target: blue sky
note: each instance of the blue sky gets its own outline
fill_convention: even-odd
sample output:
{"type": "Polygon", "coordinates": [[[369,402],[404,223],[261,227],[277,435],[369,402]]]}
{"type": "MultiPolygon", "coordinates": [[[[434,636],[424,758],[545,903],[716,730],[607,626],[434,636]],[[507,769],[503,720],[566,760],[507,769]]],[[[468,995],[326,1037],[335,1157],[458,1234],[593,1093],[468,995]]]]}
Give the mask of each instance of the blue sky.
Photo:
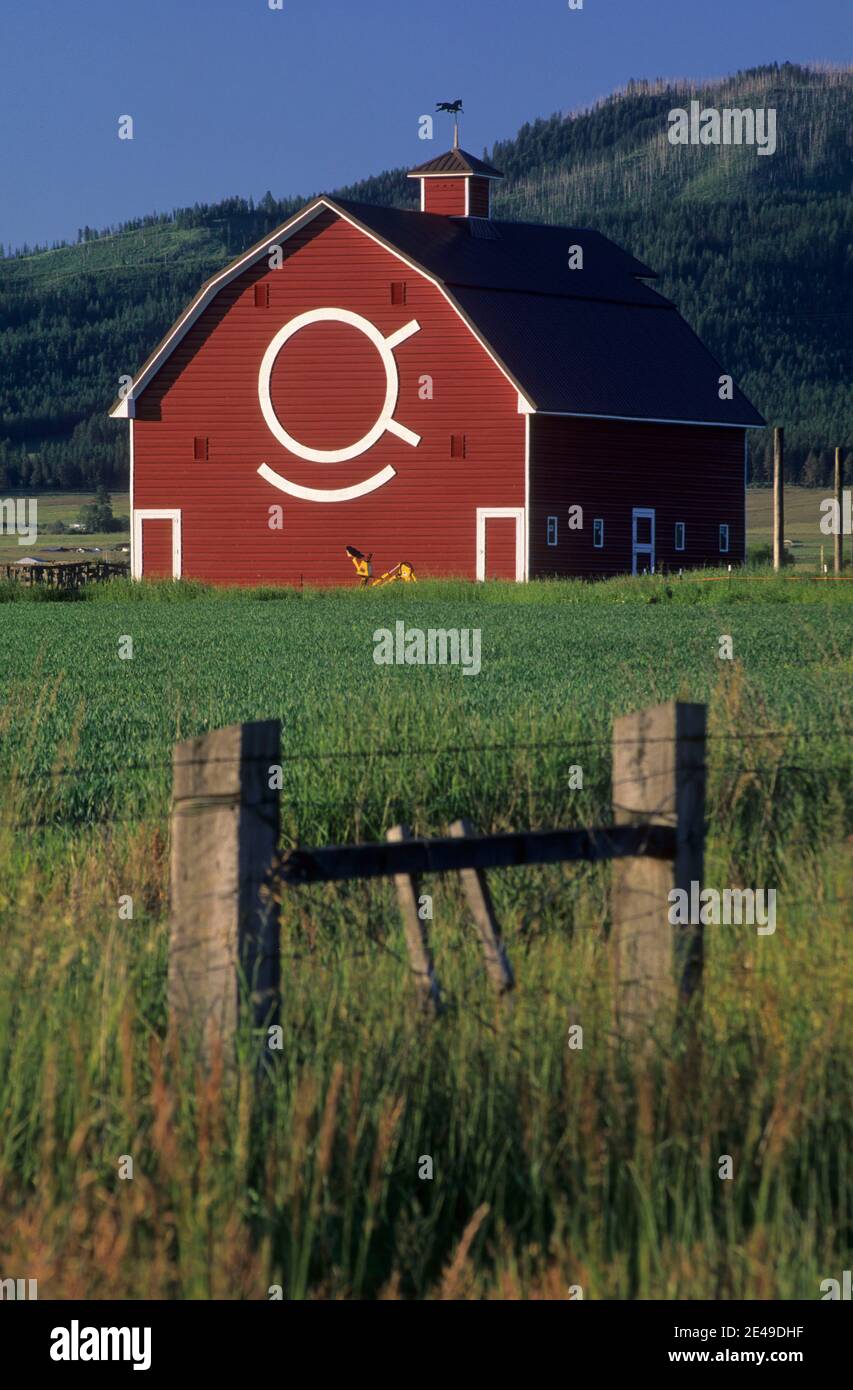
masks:
{"type": "Polygon", "coordinates": [[[581,11],[570,11],[565,0],[283,0],[283,10],[271,11],[266,0],[4,0],[0,34],[0,245],[74,238],[80,225],[100,227],[142,214],[238,194],[309,195],[391,167],[419,162],[451,143],[445,117],[431,146],[418,140],[418,117],[444,98],[465,98],[464,144],[475,153],[535,117],[583,106],[635,77],[717,75],[775,60],[844,62],[850,58],[850,0],[585,0],[581,11]],[[118,117],[128,114],[134,118],[134,141],[118,140],[118,117]]]}

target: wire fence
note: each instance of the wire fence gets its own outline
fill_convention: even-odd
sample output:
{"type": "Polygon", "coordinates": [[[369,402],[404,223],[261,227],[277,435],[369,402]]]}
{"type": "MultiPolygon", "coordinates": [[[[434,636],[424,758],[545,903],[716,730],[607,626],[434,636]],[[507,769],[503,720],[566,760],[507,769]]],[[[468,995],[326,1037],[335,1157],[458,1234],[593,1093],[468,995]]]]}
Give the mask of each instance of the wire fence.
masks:
{"type": "MultiPolygon", "coordinates": [[[[316,750],[280,755],[275,764],[267,758],[216,758],[145,761],[112,767],[111,772],[120,775],[215,764],[262,764],[272,769],[298,763],[315,764],[329,760],[365,765],[386,759],[420,758],[432,760],[481,756],[487,753],[511,754],[560,751],[567,761],[583,748],[608,749],[645,743],[673,743],[673,739],[623,739],[589,738],[581,740],[549,740],[512,743],[322,751],[316,750]]],[[[701,764],[701,771],[738,778],[764,775],[773,778],[793,776],[848,786],[851,778],[851,759],[831,763],[817,762],[810,764],[788,762],[752,763],[717,760],[701,764]]],[[[368,800],[361,796],[317,798],[289,792],[285,786],[278,791],[282,811],[308,811],[345,812],[350,818],[374,810],[379,799],[399,804],[400,788],[374,790],[368,800]]],[[[848,733],[837,725],[811,731],[772,730],[743,734],[707,734],[707,741],[741,747],[782,740],[804,743],[848,733]]],[[[33,830],[57,821],[70,827],[94,824],[124,825],[133,823],[135,816],[119,817],[94,811],[74,816],[66,815],[61,808],[45,809],[41,818],[4,822],[20,830],[33,830]]],[[[28,791],[60,779],[78,778],[83,785],[97,771],[101,776],[105,770],[78,766],[35,771],[12,779],[18,790],[28,791]]],[[[637,781],[636,776],[607,783],[611,791],[637,781]]],[[[572,789],[572,797],[585,791],[596,793],[603,789],[597,785],[572,789]]],[[[555,787],[541,792],[543,800],[553,796],[555,787]]]]}

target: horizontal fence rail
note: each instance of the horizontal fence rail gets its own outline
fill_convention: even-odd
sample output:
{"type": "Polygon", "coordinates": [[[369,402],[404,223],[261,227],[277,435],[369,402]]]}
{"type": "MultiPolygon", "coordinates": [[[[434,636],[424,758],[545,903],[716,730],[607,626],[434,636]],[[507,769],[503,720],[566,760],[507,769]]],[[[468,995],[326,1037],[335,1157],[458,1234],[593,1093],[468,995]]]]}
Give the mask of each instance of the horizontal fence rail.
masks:
{"type": "Polygon", "coordinates": [[[456,872],[466,869],[504,868],[572,861],[596,862],[629,856],[673,860],[676,852],[676,832],[669,826],[622,826],[614,825],[595,829],[510,832],[491,835],[474,834],[466,838],[424,838],[395,842],[290,850],[283,856],[277,877],[290,885],[375,878],[405,874],[456,872]]]}
{"type": "Polygon", "coordinates": [[[614,861],[610,889],[610,933],[605,949],[610,963],[614,1012],[620,1037],[646,1033],[692,998],[700,982],[703,963],[702,925],[676,926],[669,921],[670,892],[703,880],[705,834],[706,706],[673,701],[618,718],[613,725],[612,823],[604,826],[484,834],[466,820],[453,821],[448,836],[413,838],[404,823],[389,827],[386,842],[279,850],[281,792],[273,789],[268,772],[282,765],[280,724],[276,721],[230,726],[176,746],[173,761],[172,852],[172,913],[169,950],[170,1032],[201,1031],[208,1054],[222,1042],[233,1046],[241,1004],[241,986],[246,986],[256,1029],[277,1017],[281,996],[278,910],[288,889],[314,884],[388,878],[394,881],[414,994],[425,1013],[437,1020],[446,1011],[429,941],[430,924],[419,916],[420,879],[423,874],[457,874],[491,985],[506,1008],[516,983],[487,881],[487,870],[575,862],[614,861]]]}

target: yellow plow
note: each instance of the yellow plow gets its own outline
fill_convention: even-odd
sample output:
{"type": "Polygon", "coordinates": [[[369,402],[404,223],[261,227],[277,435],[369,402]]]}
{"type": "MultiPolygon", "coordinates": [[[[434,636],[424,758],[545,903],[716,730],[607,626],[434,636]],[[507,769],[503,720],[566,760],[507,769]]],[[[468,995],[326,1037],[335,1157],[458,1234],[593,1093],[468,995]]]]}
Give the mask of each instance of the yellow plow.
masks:
{"type": "Polygon", "coordinates": [[[366,555],[353,546],[346,546],[346,552],[354,566],[359,577],[359,587],[379,587],[399,580],[406,583],[417,582],[414,570],[407,562],[401,561],[391,569],[374,578],[372,574],[372,566],[373,552],[366,555]]]}

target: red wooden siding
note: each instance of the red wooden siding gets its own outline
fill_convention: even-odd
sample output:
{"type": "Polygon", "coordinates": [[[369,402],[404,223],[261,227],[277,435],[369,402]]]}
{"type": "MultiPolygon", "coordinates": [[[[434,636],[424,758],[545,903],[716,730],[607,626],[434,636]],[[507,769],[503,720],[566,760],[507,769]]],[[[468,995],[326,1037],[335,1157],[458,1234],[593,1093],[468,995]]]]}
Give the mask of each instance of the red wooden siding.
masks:
{"type": "Polygon", "coordinates": [[[612,421],[539,415],[531,417],[531,452],[530,578],[548,575],[606,575],[631,571],[633,508],[655,509],[656,569],[674,569],[741,562],[745,553],[744,431],[736,429],[612,421]],[[558,546],[547,546],[547,516],[558,516],[558,546]],[[569,509],[579,504],[583,509],[583,530],[569,530],[569,509]],[[730,553],[722,556],[719,549],[719,524],[730,525],[730,553]],[[593,519],[604,519],[604,548],[593,547],[593,519]],[[675,549],[675,521],[686,523],[686,543],[683,552],[675,549]]]}
{"type": "Polygon", "coordinates": [[[485,579],[516,580],[516,536],[517,530],[515,518],[494,517],[485,519],[485,579]]]}
{"type": "Polygon", "coordinates": [[[446,179],[432,176],[424,178],[425,198],[424,211],[449,216],[466,216],[466,184],[469,180],[462,176],[451,177],[446,179]]]}
{"type": "Polygon", "coordinates": [[[489,180],[475,177],[470,179],[469,212],[470,216],[489,217],[489,180]]]}
{"type": "Polygon", "coordinates": [[[173,522],[169,519],[142,519],[142,573],[144,578],[173,578],[173,522]]]}
{"type": "MultiPolygon", "coordinates": [[[[476,508],[524,506],[524,418],[517,412],[517,394],[439,290],[374,241],[329,211],[283,245],[284,267],[271,271],[266,258],[225,287],[189,331],[137,403],[134,431],[134,508],[176,508],[182,511],[182,571],[184,576],[225,583],[353,584],[355,576],[344,546],[374,552],[374,573],[405,558],[420,575],[453,574],[476,578],[476,508]],[[296,315],[322,307],[345,308],[367,318],[386,336],[416,319],[422,328],[394,350],[401,383],[395,419],[423,437],[416,448],[388,433],[362,456],[339,464],[312,463],[293,456],[267,429],[257,396],[260,363],[273,335],[296,315]],[[340,488],[355,485],[391,464],[397,475],[378,490],[349,502],[321,503],[297,499],[274,488],[256,473],[262,462],[302,487],[340,488]],[[404,273],[407,287],[406,306],[392,306],[389,285],[404,273]],[[448,440],[458,431],[466,434],[466,458],[451,460],[448,440]],[[208,462],[194,462],[192,442],[197,435],[209,439],[208,462]],[[255,284],[268,285],[271,306],[264,313],[255,307],[255,284]],[[283,509],[283,529],[270,529],[272,507],[283,509]]],[[[358,440],[372,426],[384,397],[385,377],[377,351],[356,328],[335,322],[313,324],[288,340],[272,373],[271,396],[281,423],[301,443],[320,448],[342,447],[358,440]]]]}

